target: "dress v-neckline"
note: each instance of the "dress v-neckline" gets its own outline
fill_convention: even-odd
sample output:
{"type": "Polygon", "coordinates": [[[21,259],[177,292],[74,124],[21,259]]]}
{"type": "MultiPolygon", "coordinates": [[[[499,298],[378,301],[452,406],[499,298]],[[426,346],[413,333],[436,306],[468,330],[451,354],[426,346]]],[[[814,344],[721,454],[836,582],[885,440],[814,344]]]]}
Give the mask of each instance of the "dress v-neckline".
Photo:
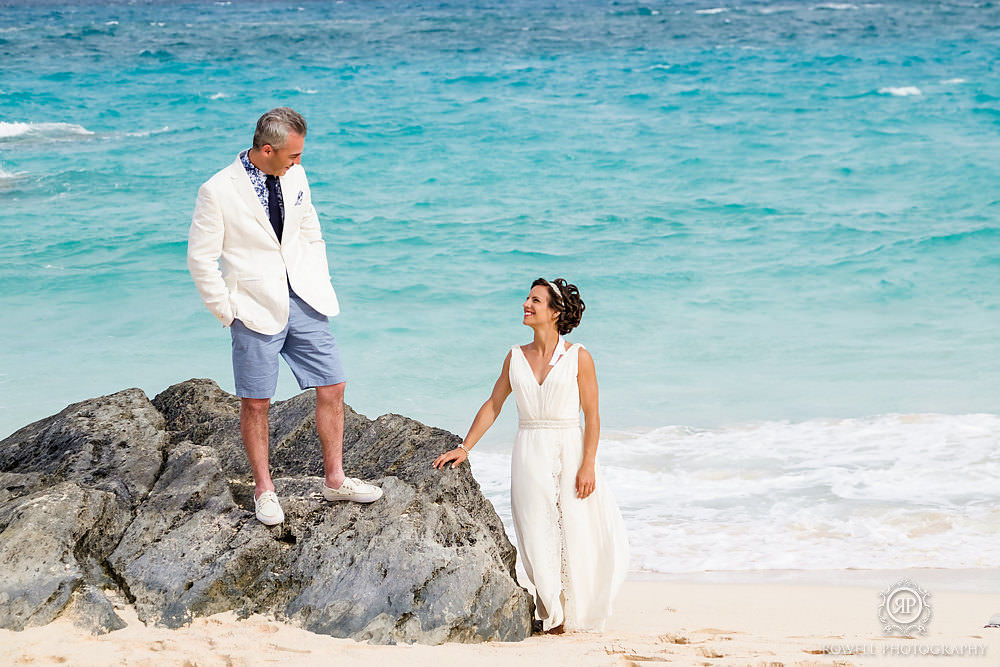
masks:
{"type": "Polygon", "coordinates": [[[543,379],[539,382],[536,375],[521,346],[517,346],[522,358],[527,366],[538,388],[542,388],[549,377],[561,364],[563,360],[576,344],[575,342],[566,349],[564,354],[557,360],[555,365],[551,366],[543,379]]]}

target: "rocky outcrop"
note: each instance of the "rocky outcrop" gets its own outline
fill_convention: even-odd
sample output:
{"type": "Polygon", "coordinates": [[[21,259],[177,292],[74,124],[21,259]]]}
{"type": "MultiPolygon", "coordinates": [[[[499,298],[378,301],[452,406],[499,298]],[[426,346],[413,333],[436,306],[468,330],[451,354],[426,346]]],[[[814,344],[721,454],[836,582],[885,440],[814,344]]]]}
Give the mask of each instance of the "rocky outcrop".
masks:
{"type": "Polygon", "coordinates": [[[514,551],[491,504],[483,496],[467,464],[440,472],[430,467],[433,457],[460,442],[456,436],[397,415],[386,415],[372,421],[346,408],[344,462],[349,475],[378,480],[385,497],[370,505],[327,503],[319,493],[323,465],[314,426],[314,393],[309,391],[271,407],[271,467],[287,519],[279,526],[268,528],[253,519],[251,478],[239,437],[238,400],[207,380],[190,380],[167,389],[151,401],[137,388],[70,406],[59,414],[19,430],[0,445],[0,626],[15,629],[44,624],[63,614],[96,633],[124,626],[114,609],[114,600],[127,599],[143,621],[176,628],[197,616],[232,610],[243,616],[262,612],[315,632],[379,643],[519,640],[531,634],[531,598],[514,579],[514,551]]]}

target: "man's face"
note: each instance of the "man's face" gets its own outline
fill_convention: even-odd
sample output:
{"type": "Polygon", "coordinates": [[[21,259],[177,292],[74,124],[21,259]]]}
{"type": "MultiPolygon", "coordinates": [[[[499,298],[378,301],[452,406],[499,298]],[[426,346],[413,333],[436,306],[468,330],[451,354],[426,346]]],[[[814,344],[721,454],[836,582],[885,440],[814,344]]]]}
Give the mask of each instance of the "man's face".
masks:
{"type": "Polygon", "coordinates": [[[266,144],[262,147],[260,152],[262,157],[263,166],[262,170],[267,174],[277,176],[284,176],[293,165],[300,164],[303,151],[305,136],[292,132],[288,136],[283,146],[279,148],[266,144]]]}

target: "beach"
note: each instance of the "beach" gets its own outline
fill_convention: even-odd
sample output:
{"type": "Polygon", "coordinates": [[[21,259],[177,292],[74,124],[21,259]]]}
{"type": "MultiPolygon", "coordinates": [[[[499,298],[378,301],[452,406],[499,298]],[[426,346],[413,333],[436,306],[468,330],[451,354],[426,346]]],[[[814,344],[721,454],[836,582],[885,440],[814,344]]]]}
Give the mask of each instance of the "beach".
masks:
{"type": "Polygon", "coordinates": [[[0,645],[7,665],[196,665],[200,667],[287,664],[308,665],[377,663],[390,666],[467,664],[510,665],[543,664],[551,666],[675,664],[769,667],[957,665],[992,666],[1000,655],[1000,629],[984,629],[987,620],[1000,610],[995,578],[990,592],[933,588],[928,599],[934,613],[924,636],[909,638],[883,636],[877,618],[880,588],[869,583],[897,576],[918,581],[972,581],[977,573],[918,570],[826,575],[833,583],[814,583],[820,574],[760,573],[753,582],[672,581],[632,578],[625,583],[605,632],[534,636],[517,643],[376,646],[314,634],[259,615],[238,621],[231,612],[197,619],[189,626],[175,630],[144,626],[128,609],[121,613],[129,627],[103,636],[89,636],[65,621],[20,632],[0,630],[0,645]]]}
{"type": "MultiPolygon", "coordinates": [[[[462,436],[495,381],[507,350],[530,339],[519,310],[532,279],[564,277],[579,286],[588,310],[570,341],[585,344],[598,366],[602,425],[599,460],[630,532],[631,573],[606,633],[535,638],[518,644],[377,647],[310,634],[270,618],[216,615],[179,630],[145,628],[125,605],[126,629],[94,638],[64,623],[0,634],[0,662],[19,664],[325,664],[333,656],[415,664],[448,663],[832,665],[994,664],[1000,656],[986,619],[1000,611],[1000,435],[999,272],[1000,14],[990,2],[896,0],[875,3],[672,0],[240,1],[197,3],[9,0],[0,16],[0,307],[7,325],[0,349],[0,439],[77,401],[138,387],[150,397],[190,378],[209,378],[233,392],[230,334],[205,310],[186,267],[187,234],[199,185],[250,146],[253,120],[270,107],[291,105],[310,122],[303,158],[342,311],[331,323],[348,373],[347,404],[372,419],[392,412],[462,436]],[[928,589],[934,613],[925,638],[884,639],[876,615],[880,591],[908,577],[928,589]],[[981,646],[988,657],[891,655],[896,648],[981,646]]],[[[476,480],[511,534],[509,470],[516,416],[510,404],[469,458],[476,480]]],[[[300,389],[283,365],[276,401],[294,398],[300,389]]]]}

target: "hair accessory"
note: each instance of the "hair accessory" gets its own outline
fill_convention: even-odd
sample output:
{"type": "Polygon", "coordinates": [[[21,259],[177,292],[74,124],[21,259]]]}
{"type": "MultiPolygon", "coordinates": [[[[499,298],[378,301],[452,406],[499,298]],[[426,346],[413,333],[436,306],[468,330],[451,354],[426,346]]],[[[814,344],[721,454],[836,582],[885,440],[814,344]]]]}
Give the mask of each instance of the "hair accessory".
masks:
{"type": "Polygon", "coordinates": [[[563,298],[561,292],[556,284],[552,281],[546,281],[549,287],[555,292],[557,296],[561,299],[563,298]]]}

